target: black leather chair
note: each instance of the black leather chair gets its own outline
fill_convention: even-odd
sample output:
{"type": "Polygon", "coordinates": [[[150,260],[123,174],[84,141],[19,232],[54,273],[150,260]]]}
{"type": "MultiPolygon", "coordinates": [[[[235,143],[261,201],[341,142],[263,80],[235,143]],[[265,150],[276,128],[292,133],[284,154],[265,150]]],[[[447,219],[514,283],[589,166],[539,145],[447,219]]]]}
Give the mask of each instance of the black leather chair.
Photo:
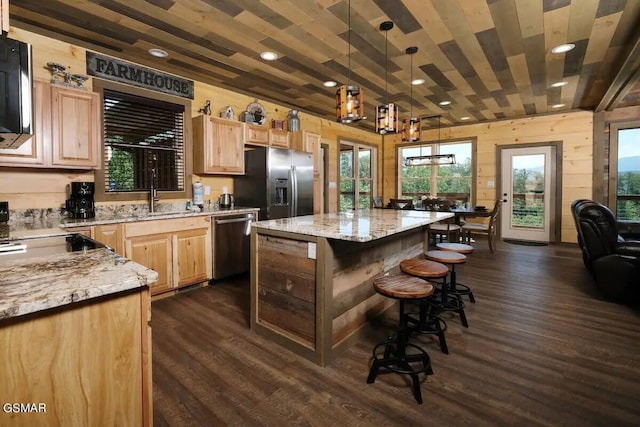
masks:
{"type": "Polygon", "coordinates": [[[638,302],[640,294],[640,241],[626,240],[619,235],[616,220],[612,211],[603,204],[588,199],[582,199],[573,201],[571,207],[578,234],[578,239],[583,255],[585,265],[593,275],[597,287],[606,298],[623,302],[638,302]]]}

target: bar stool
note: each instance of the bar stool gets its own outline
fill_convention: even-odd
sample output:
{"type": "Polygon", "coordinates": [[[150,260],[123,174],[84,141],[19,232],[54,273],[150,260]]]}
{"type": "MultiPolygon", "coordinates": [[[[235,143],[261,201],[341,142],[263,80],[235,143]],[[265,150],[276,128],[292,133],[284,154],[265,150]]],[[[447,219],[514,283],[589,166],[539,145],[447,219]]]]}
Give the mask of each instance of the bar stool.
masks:
{"type": "MultiPolygon", "coordinates": [[[[462,254],[467,255],[473,253],[474,249],[473,246],[467,244],[453,243],[438,243],[435,247],[439,250],[456,252],[462,254]]],[[[470,302],[475,303],[475,299],[471,288],[467,285],[456,282],[455,287],[451,291],[461,295],[468,295],[470,302]]]]}
{"type": "Polygon", "coordinates": [[[439,309],[443,311],[452,311],[457,313],[460,317],[462,325],[468,328],[468,324],[464,310],[465,306],[460,295],[453,291],[456,287],[456,275],[455,266],[466,262],[466,256],[456,252],[437,250],[425,252],[426,259],[442,263],[446,265],[450,266],[450,280],[443,283],[442,288],[433,299],[433,303],[439,309]]]}
{"type": "MultiPolygon", "coordinates": [[[[430,298],[420,299],[419,301],[420,308],[418,320],[410,314],[406,314],[408,323],[411,330],[423,334],[434,334],[438,336],[441,350],[445,355],[449,353],[444,332],[447,330],[446,322],[442,318],[433,312],[433,306],[430,302],[430,298]]],[[[400,262],[399,266],[402,272],[425,280],[436,279],[441,279],[445,282],[449,271],[447,266],[437,262],[424,259],[407,259],[400,262]]]]}
{"type": "Polygon", "coordinates": [[[373,362],[366,383],[373,383],[381,368],[396,373],[410,375],[412,379],[412,389],[414,397],[418,403],[423,404],[418,374],[423,373],[433,375],[430,358],[426,351],[416,345],[409,343],[410,331],[407,326],[407,319],[405,315],[405,301],[429,297],[434,293],[434,286],[419,278],[402,274],[401,275],[387,276],[376,278],[373,283],[374,288],[380,295],[399,300],[399,319],[396,337],[388,337],[387,340],[375,346],[373,350],[373,362]],[[417,353],[407,354],[409,348],[414,349],[417,353]],[[378,354],[379,348],[385,348],[382,355],[378,354]]]}

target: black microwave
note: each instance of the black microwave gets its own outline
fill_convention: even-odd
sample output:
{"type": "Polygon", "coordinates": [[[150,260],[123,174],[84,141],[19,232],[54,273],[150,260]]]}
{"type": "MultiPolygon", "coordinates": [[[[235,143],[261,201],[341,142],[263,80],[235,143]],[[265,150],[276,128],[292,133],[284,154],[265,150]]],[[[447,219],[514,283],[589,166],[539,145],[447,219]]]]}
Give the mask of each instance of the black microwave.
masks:
{"type": "Polygon", "coordinates": [[[17,148],[30,138],[33,132],[33,114],[32,107],[33,103],[32,86],[32,65],[31,48],[29,44],[5,37],[0,37],[0,148],[17,148]]]}

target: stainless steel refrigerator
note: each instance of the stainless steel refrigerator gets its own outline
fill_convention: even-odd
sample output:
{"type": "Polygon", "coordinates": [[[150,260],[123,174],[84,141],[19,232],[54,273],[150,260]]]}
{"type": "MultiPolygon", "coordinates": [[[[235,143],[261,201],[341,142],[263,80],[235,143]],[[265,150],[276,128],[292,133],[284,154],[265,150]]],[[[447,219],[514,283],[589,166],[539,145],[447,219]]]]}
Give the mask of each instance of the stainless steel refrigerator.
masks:
{"type": "Polygon", "coordinates": [[[235,204],[239,206],[256,207],[260,208],[259,220],[281,218],[313,214],[313,157],[311,153],[271,147],[260,148],[245,151],[245,176],[234,176],[234,190],[235,204]]]}

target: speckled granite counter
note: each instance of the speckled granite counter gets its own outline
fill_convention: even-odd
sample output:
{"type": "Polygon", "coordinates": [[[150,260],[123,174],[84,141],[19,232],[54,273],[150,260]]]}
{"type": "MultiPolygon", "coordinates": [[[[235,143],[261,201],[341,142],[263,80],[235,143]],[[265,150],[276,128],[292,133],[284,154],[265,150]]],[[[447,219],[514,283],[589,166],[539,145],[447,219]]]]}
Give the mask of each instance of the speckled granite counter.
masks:
{"type": "Polygon", "coordinates": [[[155,282],[159,276],[156,272],[120,256],[105,248],[101,248],[80,252],[74,252],[35,258],[5,262],[0,257],[0,320],[63,306],[81,301],[143,287],[155,282]]]}
{"type": "Polygon", "coordinates": [[[11,221],[7,224],[0,225],[5,232],[0,233],[0,238],[12,240],[35,237],[47,237],[73,232],[74,228],[108,224],[178,218],[196,216],[221,216],[233,214],[254,213],[258,212],[259,208],[243,207],[238,207],[229,209],[206,209],[202,211],[172,210],[163,210],[150,214],[147,210],[129,209],[118,209],[102,210],[97,213],[95,218],[85,219],[71,219],[52,213],[38,215],[11,221]]]}
{"type": "Polygon", "coordinates": [[[375,209],[336,214],[325,214],[273,220],[260,221],[252,225],[251,294],[251,328],[257,333],[322,366],[329,364],[361,336],[371,320],[393,305],[394,300],[377,294],[372,286],[373,279],[389,274],[399,274],[399,263],[404,259],[422,257],[427,247],[427,228],[430,223],[453,217],[452,213],[441,212],[375,209]]]}
{"type": "Polygon", "coordinates": [[[269,230],[280,231],[327,238],[360,242],[366,242],[395,234],[445,219],[453,217],[453,213],[421,211],[372,209],[341,213],[313,215],[262,221],[252,224],[256,228],[269,230]]]}

